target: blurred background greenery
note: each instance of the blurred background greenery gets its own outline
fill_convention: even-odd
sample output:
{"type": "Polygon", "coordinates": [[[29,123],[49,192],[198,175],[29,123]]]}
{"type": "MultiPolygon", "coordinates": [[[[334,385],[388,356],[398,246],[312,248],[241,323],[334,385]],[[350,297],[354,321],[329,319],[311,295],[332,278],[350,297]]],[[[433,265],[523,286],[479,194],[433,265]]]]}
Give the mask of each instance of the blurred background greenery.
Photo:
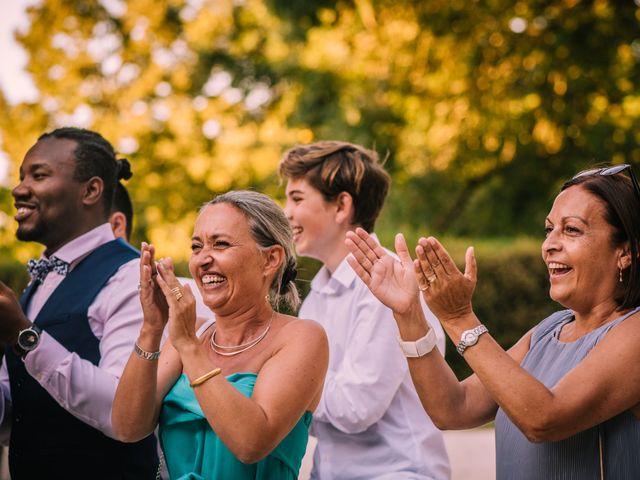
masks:
{"type": "MultiPolygon", "coordinates": [[[[548,301],[546,272],[538,254],[544,217],[561,182],[579,170],[598,162],[640,164],[640,68],[640,0],[464,1],[330,0],[45,0],[29,9],[30,29],[16,37],[29,54],[28,69],[40,95],[35,103],[9,104],[0,90],[0,146],[12,163],[11,185],[16,183],[20,161],[41,132],[66,124],[100,130],[133,165],[134,177],[127,183],[136,208],[133,242],[153,241],[161,254],[184,261],[189,254],[189,239],[198,206],[217,193],[236,188],[252,188],[283,199],[283,189],[274,172],[282,152],[295,144],[334,138],[360,143],[380,151],[393,178],[392,191],[376,230],[387,246],[399,230],[413,240],[424,234],[443,236],[461,262],[466,244],[475,244],[481,273],[474,308],[506,346],[555,307],[548,301]]],[[[18,263],[39,252],[36,246],[15,243],[9,185],[0,187],[0,277],[19,290],[26,279],[18,263]]],[[[311,278],[318,264],[304,261],[303,278],[311,278]]]]}

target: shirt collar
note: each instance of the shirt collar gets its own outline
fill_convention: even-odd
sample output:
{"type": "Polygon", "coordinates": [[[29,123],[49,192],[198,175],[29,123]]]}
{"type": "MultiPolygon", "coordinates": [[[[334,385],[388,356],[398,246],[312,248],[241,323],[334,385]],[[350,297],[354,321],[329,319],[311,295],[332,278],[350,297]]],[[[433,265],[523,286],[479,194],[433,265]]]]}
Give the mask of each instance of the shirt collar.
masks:
{"type": "MultiPolygon", "coordinates": [[[[358,276],[348,263],[347,258],[352,255],[348,254],[341,262],[332,275],[324,264],[312,281],[311,286],[312,290],[322,293],[330,294],[334,294],[343,289],[349,289],[358,276]]],[[[377,236],[372,232],[371,237],[379,243],[377,236]]]]}
{"type": "MultiPolygon", "coordinates": [[[[100,246],[115,239],[110,223],[105,223],[75,238],[64,245],[51,255],[56,257],[72,265],[83,258],[89,253],[100,246]]],[[[42,258],[47,258],[43,253],[42,258]]]]}

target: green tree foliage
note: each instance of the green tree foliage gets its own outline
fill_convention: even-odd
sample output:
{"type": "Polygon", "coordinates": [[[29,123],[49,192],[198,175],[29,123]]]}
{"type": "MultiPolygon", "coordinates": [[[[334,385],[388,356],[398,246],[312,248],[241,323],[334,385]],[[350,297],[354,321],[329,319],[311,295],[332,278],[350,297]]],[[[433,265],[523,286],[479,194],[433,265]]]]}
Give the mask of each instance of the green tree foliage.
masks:
{"type": "MultiPolygon", "coordinates": [[[[386,229],[419,228],[426,232],[483,236],[537,233],[560,182],[595,161],[640,163],[639,139],[640,9],[634,2],[562,0],[545,1],[377,0],[290,2],[279,0],[88,0],[84,1],[46,0],[30,9],[31,29],[18,38],[29,54],[28,68],[42,97],[34,104],[8,105],[0,93],[2,147],[17,168],[26,150],[42,131],[70,123],[100,130],[133,163],[134,177],[129,183],[138,214],[133,240],[151,239],[163,254],[185,258],[197,207],[217,192],[233,188],[253,188],[282,196],[274,171],[282,151],[296,143],[338,137],[372,146],[389,155],[387,164],[395,182],[381,225],[386,229]]],[[[11,221],[3,222],[0,235],[8,243],[11,221]]],[[[12,210],[5,194],[0,199],[7,214],[12,210]]]]}

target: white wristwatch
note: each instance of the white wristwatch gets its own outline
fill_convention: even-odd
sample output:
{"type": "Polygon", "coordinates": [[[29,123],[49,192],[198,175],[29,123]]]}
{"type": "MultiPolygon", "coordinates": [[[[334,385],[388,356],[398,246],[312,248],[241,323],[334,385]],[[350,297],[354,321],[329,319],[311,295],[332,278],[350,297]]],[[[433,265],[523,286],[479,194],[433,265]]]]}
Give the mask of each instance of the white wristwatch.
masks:
{"type": "Polygon", "coordinates": [[[431,352],[436,345],[437,339],[433,328],[429,328],[428,334],[416,341],[403,341],[398,335],[398,340],[401,348],[405,356],[411,358],[416,358],[421,357],[431,352]]]}
{"type": "Polygon", "coordinates": [[[460,341],[456,348],[459,354],[462,355],[467,348],[476,344],[480,335],[488,332],[488,329],[482,324],[472,329],[467,330],[462,333],[460,341]]]}

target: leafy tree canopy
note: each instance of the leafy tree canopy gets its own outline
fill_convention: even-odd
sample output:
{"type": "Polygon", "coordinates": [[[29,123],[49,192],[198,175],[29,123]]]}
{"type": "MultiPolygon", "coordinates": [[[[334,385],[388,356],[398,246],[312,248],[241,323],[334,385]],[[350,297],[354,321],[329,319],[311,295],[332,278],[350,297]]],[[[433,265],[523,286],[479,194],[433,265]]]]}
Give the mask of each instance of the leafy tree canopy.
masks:
{"type": "MultiPolygon", "coordinates": [[[[68,124],[99,130],[133,165],[134,176],[128,183],[136,208],[134,243],[146,238],[157,244],[161,254],[185,259],[197,207],[217,193],[234,188],[253,188],[279,197],[283,196],[274,171],[282,152],[293,145],[332,137],[362,143],[388,155],[387,165],[395,183],[381,222],[382,229],[419,228],[426,232],[473,236],[537,234],[559,183],[594,162],[640,163],[640,94],[638,90],[640,50],[640,8],[633,2],[562,0],[547,1],[371,0],[301,2],[277,0],[88,0],[84,1],[46,0],[29,9],[31,29],[17,38],[29,54],[28,69],[41,95],[37,103],[9,105],[0,91],[0,123],[1,147],[12,161],[14,183],[20,161],[41,132],[68,124]]],[[[6,188],[0,191],[2,251],[22,258],[33,248],[14,243],[11,199],[6,188]]]]}

